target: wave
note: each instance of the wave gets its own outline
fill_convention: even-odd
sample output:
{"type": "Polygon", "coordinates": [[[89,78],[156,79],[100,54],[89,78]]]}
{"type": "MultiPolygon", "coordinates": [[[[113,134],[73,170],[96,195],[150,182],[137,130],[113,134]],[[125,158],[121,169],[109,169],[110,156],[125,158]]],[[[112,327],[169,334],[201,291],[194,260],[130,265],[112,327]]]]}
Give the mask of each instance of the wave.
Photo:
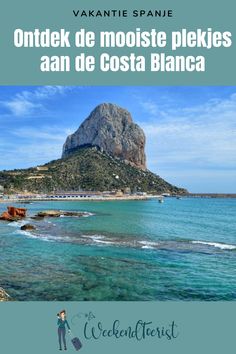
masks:
{"type": "Polygon", "coordinates": [[[224,250],[236,250],[236,245],[225,244],[221,243],[213,242],[197,241],[191,241],[191,243],[196,244],[200,244],[208,246],[210,246],[224,250]]]}
{"type": "Polygon", "coordinates": [[[20,221],[16,221],[8,223],[8,226],[15,227],[19,228],[27,224],[29,222],[26,220],[18,220],[20,221]]]}
{"type": "Polygon", "coordinates": [[[86,217],[84,218],[88,217],[96,215],[95,214],[90,212],[86,212],[82,217],[86,217]]]}
{"type": "Polygon", "coordinates": [[[29,237],[30,237],[34,236],[28,231],[23,230],[19,230],[15,233],[29,237]]]}
{"type": "Polygon", "coordinates": [[[126,239],[122,238],[112,237],[108,237],[103,235],[99,235],[95,234],[96,235],[82,235],[81,238],[89,240],[89,243],[93,242],[91,243],[106,245],[111,245],[117,247],[128,247],[133,248],[150,249],[154,249],[158,247],[160,243],[143,240],[138,240],[135,238],[126,239]]]}
{"type": "Polygon", "coordinates": [[[116,243],[110,240],[106,240],[105,237],[106,236],[100,235],[82,235],[81,237],[89,239],[96,243],[105,244],[114,244],[116,243]]]}
{"type": "Polygon", "coordinates": [[[153,249],[158,248],[156,247],[160,244],[156,242],[152,242],[143,240],[144,241],[138,241],[139,244],[144,245],[140,248],[145,249],[153,249]]]}
{"type": "Polygon", "coordinates": [[[204,251],[203,246],[224,251],[231,251],[236,250],[236,245],[217,242],[211,242],[199,240],[160,240],[156,241],[145,239],[146,238],[140,239],[134,236],[105,235],[99,234],[80,234],[72,233],[63,234],[61,230],[56,230],[55,224],[51,224],[51,220],[46,222],[52,226],[48,229],[44,228],[44,232],[34,231],[20,230],[20,227],[27,224],[27,219],[15,222],[9,223],[9,225],[18,229],[13,232],[24,236],[50,242],[64,242],[83,245],[92,246],[92,245],[131,248],[135,249],[152,250],[186,251],[204,251]]]}
{"type": "Polygon", "coordinates": [[[110,241],[95,239],[93,240],[97,243],[106,244],[111,244],[115,245],[115,243],[110,241]]]}
{"type": "MultiPolygon", "coordinates": [[[[83,215],[80,217],[84,217],[86,218],[92,216],[96,215],[95,214],[90,212],[83,212],[83,215]]],[[[79,216],[74,215],[70,216],[72,215],[60,215],[60,218],[76,218],[79,216]]]]}
{"type": "Polygon", "coordinates": [[[13,233],[14,234],[15,234],[27,237],[27,238],[38,239],[49,242],[56,242],[57,240],[50,235],[46,235],[38,234],[28,231],[24,230],[18,230],[13,233]]]}

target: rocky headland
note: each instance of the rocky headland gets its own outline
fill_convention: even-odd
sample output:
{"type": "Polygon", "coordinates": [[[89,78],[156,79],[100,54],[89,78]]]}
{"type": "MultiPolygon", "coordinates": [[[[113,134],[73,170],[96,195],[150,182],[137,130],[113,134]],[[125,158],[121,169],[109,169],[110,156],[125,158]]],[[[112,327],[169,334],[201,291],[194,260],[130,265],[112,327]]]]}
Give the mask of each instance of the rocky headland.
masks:
{"type": "Polygon", "coordinates": [[[74,134],[68,136],[63,147],[62,159],[75,152],[79,148],[86,146],[97,146],[102,151],[112,156],[144,170],[146,169],[145,142],[145,135],[142,129],[138,125],[134,123],[130,113],[125,109],[113,104],[107,103],[103,103],[96,107],[85,120],[74,134]]]}
{"type": "Polygon", "coordinates": [[[17,169],[9,171],[0,171],[0,183],[4,188],[5,193],[10,194],[23,192],[26,190],[31,193],[47,194],[54,192],[67,192],[83,190],[88,191],[112,191],[116,190],[127,191],[131,193],[142,192],[157,194],[165,193],[176,194],[183,194],[188,192],[185,189],[177,187],[167,182],[157,175],[147,169],[145,150],[145,135],[143,131],[133,120],[130,113],[125,109],[110,103],[103,103],[96,107],[84,121],[75,133],[67,137],[63,147],[63,152],[61,158],[42,165],[26,169],[17,169]]]}

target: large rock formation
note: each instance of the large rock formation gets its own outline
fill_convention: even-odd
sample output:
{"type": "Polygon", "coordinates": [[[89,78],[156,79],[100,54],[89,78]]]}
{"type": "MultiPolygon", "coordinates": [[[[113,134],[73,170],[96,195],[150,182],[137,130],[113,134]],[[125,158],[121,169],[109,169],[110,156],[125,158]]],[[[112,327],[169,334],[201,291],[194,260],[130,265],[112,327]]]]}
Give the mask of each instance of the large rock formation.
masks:
{"type": "Polygon", "coordinates": [[[75,152],[78,148],[85,146],[96,146],[106,153],[114,157],[116,157],[129,163],[132,165],[144,170],[146,169],[146,159],[144,150],[145,146],[145,136],[143,130],[138,125],[134,123],[130,114],[128,111],[116,105],[107,103],[103,103],[96,107],[90,114],[88,118],[84,121],[76,132],[67,137],[66,141],[63,147],[63,151],[62,158],[68,157],[71,153],[75,152]]]}
{"type": "MultiPolygon", "coordinates": [[[[187,191],[172,185],[164,180],[159,176],[146,169],[146,160],[144,151],[145,145],[145,135],[141,128],[133,122],[131,115],[128,111],[115,105],[105,103],[96,107],[75,133],[68,137],[63,147],[62,159],[54,160],[44,165],[30,168],[11,171],[0,171],[0,185],[4,185],[6,193],[18,193],[26,190],[32,193],[48,194],[53,192],[92,191],[118,191],[145,192],[155,194],[167,193],[174,194],[185,194],[187,191]]],[[[18,216],[12,217],[7,211],[2,217],[12,219],[20,217],[18,216]]],[[[40,215],[32,217],[35,219],[46,216],[44,215],[40,215]]],[[[52,216],[56,216],[54,211],[52,216]]]]}

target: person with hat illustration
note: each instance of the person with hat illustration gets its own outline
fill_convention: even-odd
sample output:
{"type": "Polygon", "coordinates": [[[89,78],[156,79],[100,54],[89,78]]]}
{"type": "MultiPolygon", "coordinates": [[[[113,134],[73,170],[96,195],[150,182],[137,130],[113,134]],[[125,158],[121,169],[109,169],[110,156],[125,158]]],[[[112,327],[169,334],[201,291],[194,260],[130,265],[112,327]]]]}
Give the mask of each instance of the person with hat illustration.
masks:
{"type": "Polygon", "coordinates": [[[57,314],[58,322],[57,320],[58,330],[59,350],[62,350],[62,340],[64,345],[64,350],[67,350],[66,341],[66,325],[69,333],[71,332],[70,327],[66,318],[66,312],[64,309],[57,314]]]}

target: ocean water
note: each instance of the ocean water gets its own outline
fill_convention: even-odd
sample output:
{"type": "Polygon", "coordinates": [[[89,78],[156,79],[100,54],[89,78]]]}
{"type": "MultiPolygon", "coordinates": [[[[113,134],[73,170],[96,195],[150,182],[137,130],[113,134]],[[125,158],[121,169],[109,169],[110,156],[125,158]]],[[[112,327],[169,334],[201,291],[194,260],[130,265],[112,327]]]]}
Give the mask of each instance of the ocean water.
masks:
{"type": "MultiPolygon", "coordinates": [[[[166,198],[162,205],[155,199],[143,201],[76,201],[34,202],[26,205],[29,217],[25,221],[10,223],[0,221],[0,284],[11,296],[15,300],[70,301],[93,300],[139,301],[160,300],[194,300],[207,301],[236,300],[236,199],[184,198],[180,199],[166,198]],[[46,218],[41,221],[29,219],[38,212],[46,209],[54,209],[89,212],[86,217],[74,217],[46,218]],[[37,229],[31,232],[20,231],[20,225],[31,222],[37,229]]],[[[7,204],[0,204],[0,212],[6,209],[7,204]]],[[[24,206],[15,202],[15,206],[24,206]]]]}

